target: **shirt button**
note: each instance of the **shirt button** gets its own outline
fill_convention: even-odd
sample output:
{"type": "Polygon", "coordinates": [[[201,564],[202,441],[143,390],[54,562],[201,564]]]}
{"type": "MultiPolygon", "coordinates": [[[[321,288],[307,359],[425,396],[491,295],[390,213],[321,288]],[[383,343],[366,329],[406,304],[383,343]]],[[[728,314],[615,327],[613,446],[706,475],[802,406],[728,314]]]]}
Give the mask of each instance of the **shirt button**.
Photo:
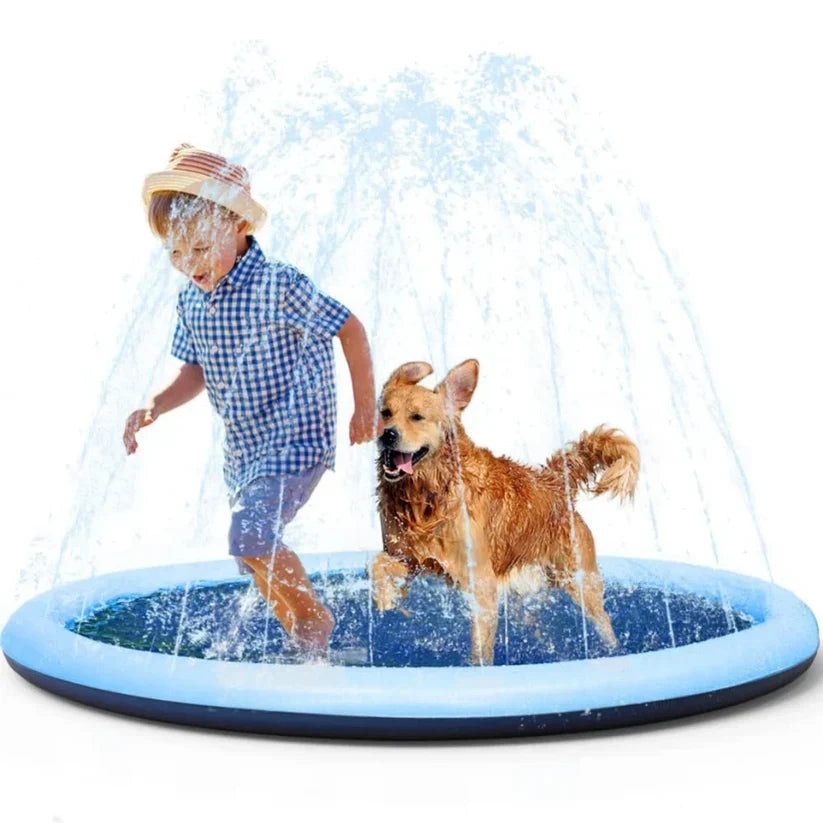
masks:
{"type": "Polygon", "coordinates": [[[210,315],[215,315],[217,311],[217,310],[216,306],[211,306],[208,311],[210,315]]]}
{"type": "Polygon", "coordinates": [[[219,346],[216,345],[216,344],[211,346],[211,351],[212,353],[216,353],[219,352],[219,346]]]}
{"type": "Polygon", "coordinates": [[[217,384],[217,388],[221,390],[223,390],[226,388],[226,384],[222,381],[217,384]]]}

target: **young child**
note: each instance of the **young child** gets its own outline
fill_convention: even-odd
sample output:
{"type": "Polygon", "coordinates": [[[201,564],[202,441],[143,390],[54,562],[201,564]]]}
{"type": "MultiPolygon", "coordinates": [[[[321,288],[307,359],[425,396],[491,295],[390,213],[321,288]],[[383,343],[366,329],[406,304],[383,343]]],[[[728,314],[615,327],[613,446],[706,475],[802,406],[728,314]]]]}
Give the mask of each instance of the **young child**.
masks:
{"type": "Polygon", "coordinates": [[[350,370],[355,407],[349,430],[350,444],[366,442],[378,434],[372,364],[364,327],[345,306],[315,288],[311,280],[287,263],[268,261],[253,234],[266,218],[265,210],[252,199],[247,171],[214,154],[183,144],[173,151],[167,170],[147,176],[142,190],[152,231],[164,240],[172,265],[190,280],[179,296],[171,354],[184,361],[177,377],[148,403],[128,416],[123,439],[128,455],[137,451],[136,432],[206,389],[210,402],[225,424],[224,473],[232,509],[229,549],[242,571],[253,574],[254,581],[285,629],[307,653],[325,653],[334,618],[316,596],[297,555],[282,544],[282,530],[308,499],[326,469],[334,469],[336,412],[333,339],[339,337],[350,370]]]}

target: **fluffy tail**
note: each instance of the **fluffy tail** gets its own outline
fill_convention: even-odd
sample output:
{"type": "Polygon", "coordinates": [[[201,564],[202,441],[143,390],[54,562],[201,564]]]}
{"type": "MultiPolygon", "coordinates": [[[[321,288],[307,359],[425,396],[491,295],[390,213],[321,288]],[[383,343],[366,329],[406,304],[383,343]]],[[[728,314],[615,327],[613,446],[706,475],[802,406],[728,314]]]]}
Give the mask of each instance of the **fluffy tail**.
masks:
{"type": "Polygon", "coordinates": [[[589,433],[584,431],[576,442],[572,441],[566,447],[555,452],[547,462],[547,468],[562,475],[567,474],[572,496],[580,488],[584,488],[596,495],[607,493],[624,500],[633,498],[636,486],[640,463],[639,451],[632,441],[616,429],[607,429],[601,425],[589,433]]]}

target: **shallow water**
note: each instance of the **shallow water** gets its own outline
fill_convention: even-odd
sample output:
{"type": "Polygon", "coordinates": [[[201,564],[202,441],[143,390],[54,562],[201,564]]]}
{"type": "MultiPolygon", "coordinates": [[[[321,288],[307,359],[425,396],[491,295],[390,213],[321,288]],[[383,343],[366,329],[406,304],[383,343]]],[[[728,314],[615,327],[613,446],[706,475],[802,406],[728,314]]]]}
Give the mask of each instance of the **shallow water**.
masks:
{"type": "MultiPolygon", "coordinates": [[[[266,620],[266,606],[252,584],[245,580],[196,584],[160,590],[149,595],[118,598],[95,609],[79,623],[69,624],[70,629],[88,638],[132,649],[191,657],[253,662],[290,663],[302,660],[276,620],[266,620]]],[[[368,582],[363,572],[335,572],[311,575],[313,585],[332,611],[337,623],[330,642],[333,650],[366,651],[359,659],[366,661],[370,635],[373,666],[468,666],[470,643],[469,610],[465,596],[436,577],[421,577],[414,581],[400,609],[374,615],[369,627],[368,582]]],[[[666,597],[676,644],[685,645],[743,630],[754,624],[753,618],[735,611],[731,627],[723,603],[691,594],[666,593],[658,588],[611,583],[606,581],[605,605],[620,643],[619,655],[649,652],[671,647],[666,597]]],[[[567,661],[610,655],[591,628],[588,632],[588,656],[581,632],[581,613],[564,591],[550,590],[539,595],[509,595],[507,602],[508,621],[499,621],[494,663],[514,665],[567,661]]]]}

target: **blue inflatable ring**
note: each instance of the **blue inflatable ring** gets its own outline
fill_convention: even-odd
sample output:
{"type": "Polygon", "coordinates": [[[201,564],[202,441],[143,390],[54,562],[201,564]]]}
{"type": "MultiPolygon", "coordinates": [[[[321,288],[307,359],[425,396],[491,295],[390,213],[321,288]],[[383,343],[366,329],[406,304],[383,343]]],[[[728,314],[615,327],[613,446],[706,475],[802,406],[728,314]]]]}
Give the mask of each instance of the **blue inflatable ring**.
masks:
{"type": "MultiPolygon", "coordinates": [[[[233,560],[143,569],[110,574],[66,585],[31,599],[15,612],[2,633],[2,648],[12,668],[36,685],[69,698],[106,709],[154,719],[235,730],[323,736],[409,739],[507,736],[598,729],[663,720],[723,707],[769,692],[793,680],[810,666],[818,647],[818,629],[811,611],[789,591],[758,579],[712,569],[669,562],[604,557],[600,564],[606,583],[653,587],[716,599],[720,590],[733,609],[752,618],[752,626],[720,637],[649,652],[549,663],[479,667],[459,666],[351,666],[307,664],[282,665],[188,657],[138,650],[89,639],[70,629],[77,616],[114,600],[185,586],[195,580],[206,584],[237,579],[233,560]]],[[[305,556],[306,571],[365,569],[370,553],[345,553],[305,556]]]]}

